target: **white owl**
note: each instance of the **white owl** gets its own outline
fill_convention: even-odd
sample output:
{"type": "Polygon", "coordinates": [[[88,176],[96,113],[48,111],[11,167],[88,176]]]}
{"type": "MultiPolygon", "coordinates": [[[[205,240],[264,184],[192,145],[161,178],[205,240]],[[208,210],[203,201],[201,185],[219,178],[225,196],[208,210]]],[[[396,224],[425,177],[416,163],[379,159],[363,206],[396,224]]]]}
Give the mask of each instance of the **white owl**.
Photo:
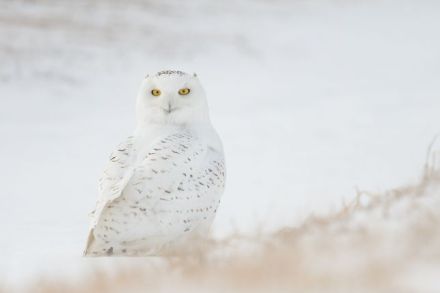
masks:
{"type": "Polygon", "coordinates": [[[100,193],[96,208],[92,215],[92,220],[85,252],[86,256],[126,255],[131,256],[160,255],[170,248],[182,246],[191,237],[205,235],[215,216],[224,187],[225,179],[225,168],[222,144],[210,121],[205,93],[197,77],[180,71],[162,71],[145,78],[138,94],[136,107],[137,127],[134,133],[113,152],[99,184],[100,193]]]}

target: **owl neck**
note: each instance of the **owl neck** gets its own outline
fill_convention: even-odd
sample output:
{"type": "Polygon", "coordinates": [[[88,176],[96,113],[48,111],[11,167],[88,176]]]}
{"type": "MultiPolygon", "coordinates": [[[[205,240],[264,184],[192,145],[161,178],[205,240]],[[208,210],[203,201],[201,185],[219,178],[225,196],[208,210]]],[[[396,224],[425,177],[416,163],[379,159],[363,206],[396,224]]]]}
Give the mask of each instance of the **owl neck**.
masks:
{"type": "Polygon", "coordinates": [[[223,147],[220,139],[217,133],[210,123],[205,125],[196,124],[188,125],[171,125],[155,124],[145,125],[141,127],[137,127],[135,131],[134,135],[137,139],[137,142],[142,146],[149,146],[151,142],[157,140],[158,137],[166,137],[166,136],[186,131],[188,131],[193,134],[202,141],[213,150],[219,153],[223,153],[223,147]]]}
{"type": "Polygon", "coordinates": [[[181,130],[188,130],[209,129],[213,127],[209,119],[201,119],[199,120],[195,120],[183,122],[179,122],[171,120],[172,121],[148,121],[138,122],[136,129],[136,133],[148,132],[151,130],[164,130],[164,131],[168,130],[172,131],[181,130]]]}
{"type": "Polygon", "coordinates": [[[161,121],[151,120],[139,121],[134,134],[138,138],[147,143],[152,139],[162,136],[166,136],[177,132],[188,131],[195,134],[198,137],[204,140],[211,147],[219,152],[222,152],[222,144],[217,134],[210,121],[209,116],[201,117],[187,121],[184,123],[176,123],[176,121],[161,121]]]}

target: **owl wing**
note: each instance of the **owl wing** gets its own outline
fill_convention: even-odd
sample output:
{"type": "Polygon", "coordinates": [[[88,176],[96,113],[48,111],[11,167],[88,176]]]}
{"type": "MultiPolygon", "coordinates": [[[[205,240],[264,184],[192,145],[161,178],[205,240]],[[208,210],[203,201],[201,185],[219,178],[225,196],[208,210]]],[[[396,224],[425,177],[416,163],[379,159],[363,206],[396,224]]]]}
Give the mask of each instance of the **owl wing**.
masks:
{"type": "Polygon", "coordinates": [[[120,197],[127,183],[130,179],[132,177],[133,171],[132,163],[136,155],[136,150],[134,147],[134,137],[130,136],[116,148],[116,150],[111,153],[106,167],[99,181],[98,190],[99,188],[99,197],[97,201],[95,209],[91,213],[91,223],[89,229],[88,238],[86,247],[88,247],[93,240],[93,231],[99,220],[101,214],[107,205],[114,200],[120,197]]]}

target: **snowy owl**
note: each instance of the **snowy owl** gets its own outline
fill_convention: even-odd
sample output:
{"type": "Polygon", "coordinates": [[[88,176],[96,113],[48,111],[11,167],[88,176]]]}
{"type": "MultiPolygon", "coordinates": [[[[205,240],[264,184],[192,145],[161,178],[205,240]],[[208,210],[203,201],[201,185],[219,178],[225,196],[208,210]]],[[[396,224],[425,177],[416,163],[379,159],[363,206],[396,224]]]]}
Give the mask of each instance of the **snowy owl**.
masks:
{"type": "Polygon", "coordinates": [[[179,71],[160,71],[144,79],[138,94],[136,107],[137,125],[134,134],[118,146],[111,155],[108,164],[99,183],[99,197],[95,210],[91,213],[92,218],[85,252],[85,256],[100,256],[119,255],[134,256],[161,255],[170,250],[185,246],[189,239],[205,235],[216,213],[224,187],[225,177],[225,168],[222,144],[209,119],[207,102],[204,91],[196,75],[192,75],[179,71]]]}

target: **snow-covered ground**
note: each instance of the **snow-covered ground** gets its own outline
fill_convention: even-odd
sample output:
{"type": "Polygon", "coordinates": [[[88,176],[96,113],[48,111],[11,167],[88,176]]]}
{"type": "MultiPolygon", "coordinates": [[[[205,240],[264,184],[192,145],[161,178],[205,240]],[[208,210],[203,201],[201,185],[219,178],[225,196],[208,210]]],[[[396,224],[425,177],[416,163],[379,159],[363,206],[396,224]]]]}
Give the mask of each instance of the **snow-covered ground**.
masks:
{"type": "Polygon", "coordinates": [[[96,197],[97,179],[110,151],[134,129],[134,103],[139,83],[146,73],[164,69],[178,69],[198,73],[209,95],[212,119],[224,142],[228,169],[227,189],[214,226],[214,234],[221,236],[236,230],[247,232],[261,228],[270,230],[286,225],[295,225],[312,212],[324,212],[339,207],[343,199],[353,198],[356,189],[379,191],[415,181],[421,172],[428,144],[440,128],[440,2],[423,0],[265,1],[260,0],[226,1],[139,1],[3,1],[0,5],[0,159],[3,164],[0,215],[0,280],[14,281],[72,270],[89,265],[91,261],[80,259],[88,222],[87,213],[93,208],[96,197]]]}

